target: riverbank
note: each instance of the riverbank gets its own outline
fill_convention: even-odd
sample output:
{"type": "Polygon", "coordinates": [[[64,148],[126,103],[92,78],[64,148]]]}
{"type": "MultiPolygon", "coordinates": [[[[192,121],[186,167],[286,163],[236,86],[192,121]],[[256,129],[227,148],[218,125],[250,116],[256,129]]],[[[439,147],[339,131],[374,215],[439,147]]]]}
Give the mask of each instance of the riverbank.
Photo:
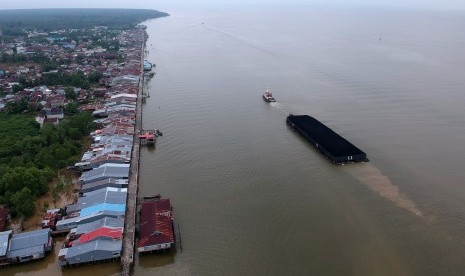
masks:
{"type": "Polygon", "coordinates": [[[40,229],[43,218],[47,210],[63,208],[68,205],[73,203],[77,196],[80,187],[78,183],[79,175],[76,171],[70,170],[62,170],[59,175],[52,180],[49,185],[49,191],[44,195],[36,199],[34,203],[36,208],[34,215],[23,220],[18,217],[11,220],[9,228],[15,233],[40,229]]]}
{"type": "Polygon", "coordinates": [[[143,92],[144,72],[143,67],[145,55],[145,46],[147,39],[147,34],[144,30],[144,41],[141,48],[141,72],[139,81],[139,85],[136,104],[135,129],[133,137],[133,145],[131,157],[129,181],[128,186],[127,209],[125,219],[125,231],[123,237],[123,250],[121,258],[122,268],[122,276],[130,276],[131,268],[134,262],[135,244],[135,227],[136,219],[137,199],[139,172],[140,150],[140,143],[138,135],[140,130],[142,129],[142,104],[143,92]]]}
{"type": "Polygon", "coordinates": [[[141,26],[133,30],[124,32],[117,37],[126,47],[121,49],[121,55],[125,56],[125,63],[114,63],[108,66],[109,73],[108,86],[104,89],[105,93],[90,103],[80,106],[80,110],[92,112],[92,120],[96,128],[83,143],[88,146],[87,151],[83,153],[81,160],[67,171],[60,174],[49,185],[51,190],[36,202],[37,210],[36,214],[17,227],[18,231],[44,227],[42,223],[43,215],[52,216],[49,226],[53,231],[70,234],[66,236],[58,253],[58,263],[60,267],[74,266],[93,263],[120,261],[124,263],[125,275],[129,275],[130,269],[134,259],[135,211],[137,196],[138,159],[138,131],[141,126],[141,104],[142,96],[144,45],[147,35],[141,26]],[[54,208],[64,209],[56,215],[49,215],[55,213],[54,208]],[[131,185],[127,185],[131,174],[131,185]],[[110,233],[113,239],[107,239],[110,233]],[[129,165],[132,160],[131,173],[129,165]],[[76,173],[82,171],[82,176],[76,173]],[[108,233],[109,226],[112,230],[108,233]],[[124,257],[121,257],[124,249],[124,257]]]}

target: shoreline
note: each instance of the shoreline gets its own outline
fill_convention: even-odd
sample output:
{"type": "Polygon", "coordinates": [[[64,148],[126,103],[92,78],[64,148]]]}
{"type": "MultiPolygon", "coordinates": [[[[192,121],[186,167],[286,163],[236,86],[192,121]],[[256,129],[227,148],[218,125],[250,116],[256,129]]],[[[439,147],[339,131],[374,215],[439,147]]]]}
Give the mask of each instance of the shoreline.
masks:
{"type": "Polygon", "coordinates": [[[129,180],[128,186],[127,207],[125,218],[125,224],[123,238],[123,248],[121,256],[122,272],[122,276],[129,276],[134,263],[135,241],[135,231],[136,215],[138,186],[139,168],[140,154],[140,144],[138,134],[142,127],[142,100],[144,76],[143,63],[144,65],[146,43],[148,36],[144,28],[144,40],[141,46],[141,70],[136,105],[135,128],[133,139],[133,146],[131,156],[129,180]]]}
{"type": "Polygon", "coordinates": [[[50,209],[60,208],[64,208],[68,205],[73,203],[77,195],[75,191],[79,190],[78,177],[74,172],[64,170],[62,175],[70,181],[70,186],[64,188],[64,190],[58,192],[58,198],[55,203],[53,199],[53,190],[60,180],[59,177],[55,177],[49,184],[49,191],[41,197],[36,198],[34,202],[36,209],[34,215],[23,220],[19,217],[11,220],[9,225],[14,233],[19,233],[41,229],[41,222],[46,211],[50,209]]]}

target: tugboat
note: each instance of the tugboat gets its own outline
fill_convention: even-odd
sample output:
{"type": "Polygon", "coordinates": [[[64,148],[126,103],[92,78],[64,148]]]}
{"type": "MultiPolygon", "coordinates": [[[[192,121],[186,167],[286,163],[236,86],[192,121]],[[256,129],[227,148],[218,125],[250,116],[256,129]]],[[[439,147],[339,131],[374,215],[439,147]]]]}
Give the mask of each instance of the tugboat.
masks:
{"type": "Polygon", "coordinates": [[[276,102],[276,101],[273,97],[271,92],[270,92],[268,88],[264,94],[263,93],[263,98],[265,102],[276,102]]]}

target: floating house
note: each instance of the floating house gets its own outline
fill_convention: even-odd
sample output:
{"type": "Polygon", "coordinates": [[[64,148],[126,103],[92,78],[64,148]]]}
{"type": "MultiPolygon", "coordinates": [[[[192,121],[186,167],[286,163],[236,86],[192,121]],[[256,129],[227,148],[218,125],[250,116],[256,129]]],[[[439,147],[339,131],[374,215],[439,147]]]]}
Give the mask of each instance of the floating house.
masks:
{"type": "Polygon", "coordinates": [[[78,227],[80,225],[90,223],[101,219],[107,217],[119,218],[123,218],[125,214],[125,210],[126,206],[116,205],[101,205],[94,207],[89,207],[94,210],[87,209],[79,214],[73,217],[69,217],[62,220],[58,221],[56,227],[57,231],[70,231],[74,228],[78,227]],[[94,213],[90,213],[91,210],[94,213]]]}
{"type": "Polygon", "coordinates": [[[68,215],[73,214],[71,213],[83,211],[97,205],[106,204],[125,204],[127,197],[127,188],[117,188],[108,187],[86,193],[81,197],[79,197],[76,203],[66,207],[66,211],[68,215]]]}
{"type": "Polygon", "coordinates": [[[99,261],[106,261],[114,259],[119,259],[121,255],[122,245],[122,239],[115,240],[111,239],[97,239],[92,241],[67,248],[61,248],[58,255],[59,261],[61,266],[78,265],[87,263],[91,263],[99,261]]]}
{"type": "Polygon", "coordinates": [[[129,173],[129,164],[120,164],[106,163],[93,170],[87,171],[83,173],[79,180],[81,184],[84,184],[108,178],[117,178],[128,179],[129,173]]]}
{"type": "Polygon", "coordinates": [[[140,215],[140,227],[139,240],[137,243],[137,251],[140,253],[168,250],[174,248],[175,240],[172,208],[169,199],[161,199],[153,201],[146,201],[141,204],[140,215]]]}
{"type": "Polygon", "coordinates": [[[156,131],[154,130],[141,130],[139,137],[138,135],[141,144],[150,145],[155,145],[156,141],[156,131]]]}
{"type": "Polygon", "coordinates": [[[75,236],[80,235],[91,232],[97,229],[104,227],[110,227],[115,228],[124,227],[124,218],[112,217],[105,217],[95,221],[79,225],[74,229],[70,232],[75,236]]]}
{"type": "Polygon", "coordinates": [[[11,235],[11,231],[3,232],[0,233],[0,241],[4,242],[0,246],[0,259],[2,259],[10,264],[27,262],[45,257],[46,253],[50,252],[53,248],[53,241],[50,228],[38,230],[11,235]],[[6,257],[1,255],[4,251],[5,247],[5,243],[9,237],[7,248],[6,257]]]}
{"type": "Polygon", "coordinates": [[[81,185],[81,192],[86,193],[104,188],[108,187],[117,188],[127,188],[128,184],[128,179],[110,178],[100,180],[84,184],[81,185]]]}
{"type": "Polygon", "coordinates": [[[9,241],[12,235],[12,231],[7,231],[3,232],[0,232],[0,266],[7,265],[10,263],[8,260],[7,256],[9,241]]]}

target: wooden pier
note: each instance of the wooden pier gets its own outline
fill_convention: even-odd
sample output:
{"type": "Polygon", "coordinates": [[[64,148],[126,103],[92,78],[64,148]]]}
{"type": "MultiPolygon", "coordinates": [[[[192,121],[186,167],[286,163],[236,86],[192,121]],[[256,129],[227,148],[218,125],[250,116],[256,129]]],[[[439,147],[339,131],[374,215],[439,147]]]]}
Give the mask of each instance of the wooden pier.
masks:
{"type": "MultiPolygon", "coordinates": [[[[122,276],[129,276],[134,262],[135,244],[135,234],[136,214],[138,187],[140,153],[140,144],[138,130],[142,130],[142,113],[143,77],[143,73],[140,74],[139,87],[136,109],[136,122],[133,140],[133,146],[131,158],[129,179],[128,188],[127,207],[125,219],[125,225],[123,239],[123,251],[121,256],[122,272],[122,276]]],[[[141,60],[143,65],[145,45],[145,40],[141,50],[142,55],[141,60]]]]}

